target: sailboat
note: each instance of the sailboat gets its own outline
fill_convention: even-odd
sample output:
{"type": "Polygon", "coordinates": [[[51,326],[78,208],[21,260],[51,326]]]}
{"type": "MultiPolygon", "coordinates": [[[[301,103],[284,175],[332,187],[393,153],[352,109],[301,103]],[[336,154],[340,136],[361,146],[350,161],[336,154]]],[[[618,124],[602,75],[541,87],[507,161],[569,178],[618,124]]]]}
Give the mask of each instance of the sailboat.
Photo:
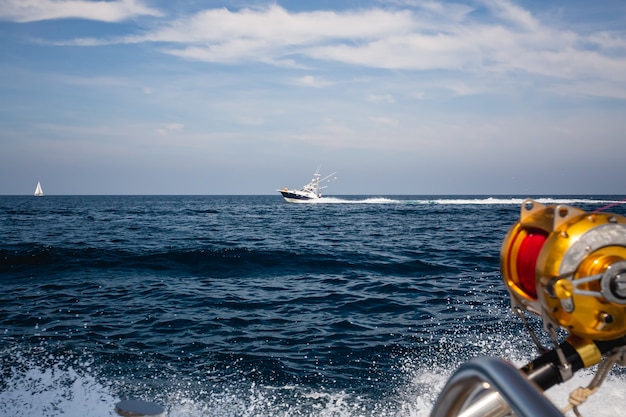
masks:
{"type": "Polygon", "coordinates": [[[44,195],[40,182],[38,181],[34,194],[34,196],[42,196],[44,195]]]}

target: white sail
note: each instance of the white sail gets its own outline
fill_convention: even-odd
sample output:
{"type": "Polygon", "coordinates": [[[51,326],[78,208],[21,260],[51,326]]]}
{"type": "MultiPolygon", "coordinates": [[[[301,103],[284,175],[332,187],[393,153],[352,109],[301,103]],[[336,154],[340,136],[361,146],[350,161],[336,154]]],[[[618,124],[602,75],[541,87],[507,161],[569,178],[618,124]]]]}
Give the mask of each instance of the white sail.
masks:
{"type": "Polygon", "coordinates": [[[42,196],[44,195],[40,182],[38,182],[34,193],[34,196],[42,196]]]}

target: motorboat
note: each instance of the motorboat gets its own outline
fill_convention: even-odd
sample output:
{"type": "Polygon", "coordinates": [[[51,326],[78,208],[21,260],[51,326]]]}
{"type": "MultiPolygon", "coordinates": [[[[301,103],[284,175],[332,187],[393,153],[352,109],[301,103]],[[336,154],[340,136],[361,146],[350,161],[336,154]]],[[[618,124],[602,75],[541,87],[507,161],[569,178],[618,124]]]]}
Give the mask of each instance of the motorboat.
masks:
{"type": "Polygon", "coordinates": [[[320,172],[319,166],[310,182],[305,185],[300,189],[290,189],[286,187],[285,188],[276,190],[280,193],[287,202],[303,202],[320,199],[322,196],[322,189],[327,187],[320,185],[326,181],[330,181],[337,178],[332,176],[336,175],[336,171],[322,178],[320,172]]]}

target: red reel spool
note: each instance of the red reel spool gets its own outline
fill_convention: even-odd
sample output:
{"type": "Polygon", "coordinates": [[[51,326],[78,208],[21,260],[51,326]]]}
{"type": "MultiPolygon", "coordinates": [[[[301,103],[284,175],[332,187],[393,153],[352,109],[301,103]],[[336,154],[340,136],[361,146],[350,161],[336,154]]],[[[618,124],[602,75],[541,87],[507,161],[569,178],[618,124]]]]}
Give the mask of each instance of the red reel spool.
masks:
{"type": "Polygon", "coordinates": [[[518,222],[513,227],[506,238],[502,247],[501,258],[501,264],[504,277],[507,288],[512,292],[516,299],[526,306],[530,303],[537,301],[537,287],[536,266],[539,255],[548,237],[549,233],[541,229],[534,227],[525,227],[518,222]]]}
{"type": "Polygon", "coordinates": [[[517,257],[516,267],[518,279],[518,284],[521,289],[533,299],[537,299],[536,276],[536,266],[539,255],[548,237],[547,233],[538,229],[533,229],[528,231],[519,246],[517,257]]]}

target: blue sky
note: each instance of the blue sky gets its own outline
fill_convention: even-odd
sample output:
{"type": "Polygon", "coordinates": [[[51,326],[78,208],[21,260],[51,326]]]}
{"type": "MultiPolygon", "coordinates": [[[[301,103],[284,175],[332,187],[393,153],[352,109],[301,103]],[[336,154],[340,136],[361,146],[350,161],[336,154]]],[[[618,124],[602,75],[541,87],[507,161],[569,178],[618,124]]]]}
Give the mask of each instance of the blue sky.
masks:
{"type": "Polygon", "coordinates": [[[329,187],[328,194],[522,194],[626,194],[626,3],[621,0],[592,2],[586,0],[522,1],[499,0],[451,1],[391,0],[303,1],[119,0],[115,1],[51,0],[3,0],[0,4],[0,194],[31,194],[40,180],[47,194],[272,194],[276,188],[302,186],[320,164],[323,172],[338,171],[338,180],[329,187]]]}

